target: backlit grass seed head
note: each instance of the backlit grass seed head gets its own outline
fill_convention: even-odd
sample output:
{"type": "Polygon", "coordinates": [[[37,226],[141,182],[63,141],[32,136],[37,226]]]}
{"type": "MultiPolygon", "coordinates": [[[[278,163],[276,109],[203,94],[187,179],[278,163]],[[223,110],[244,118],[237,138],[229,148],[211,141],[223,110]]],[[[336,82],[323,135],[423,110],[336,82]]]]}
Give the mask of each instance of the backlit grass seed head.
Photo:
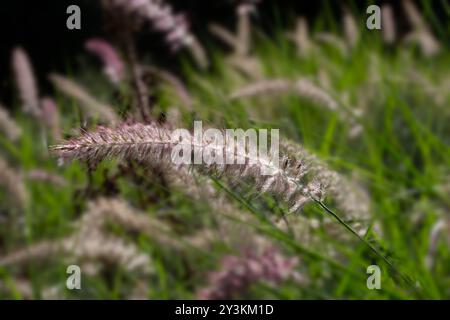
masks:
{"type": "Polygon", "coordinates": [[[409,44],[413,44],[417,45],[421,52],[425,57],[431,57],[437,55],[441,50],[441,46],[434,36],[431,32],[422,30],[417,30],[419,31],[414,31],[405,37],[405,43],[409,44]]]}
{"type": "Polygon", "coordinates": [[[29,114],[34,117],[39,118],[40,114],[39,101],[39,96],[35,77],[31,63],[27,54],[22,48],[18,47],[13,50],[12,55],[12,67],[15,77],[16,84],[18,89],[24,112],[29,114]]]}
{"type": "Polygon", "coordinates": [[[44,262],[55,254],[60,251],[60,241],[42,241],[33,244],[24,248],[17,249],[7,254],[0,257],[0,266],[4,267],[17,266],[23,266],[29,263],[37,263],[44,262]]]}
{"type": "Polygon", "coordinates": [[[95,234],[99,232],[105,235],[108,230],[107,227],[111,224],[117,225],[128,232],[138,233],[147,236],[158,244],[181,252],[187,248],[193,248],[204,250],[210,246],[210,244],[217,240],[217,235],[209,230],[201,230],[191,235],[175,237],[172,229],[169,224],[151,216],[132,207],[124,200],[116,198],[98,198],[88,203],[88,208],[81,218],[76,224],[77,233],[81,239],[85,235],[95,234]]]}
{"type": "MultiPolygon", "coordinates": [[[[78,223],[79,230],[80,234],[94,232],[97,230],[106,231],[106,227],[107,223],[114,223],[120,226],[127,231],[132,232],[137,232],[147,236],[157,243],[179,251],[186,249],[186,247],[194,247],[198,249],[203,249],[208,248],[211,243],[217,239],[217,235],[209,230],[201,230],[189,236],[181,236],[175,237],[172,229],[169,224],[148,215],[132,207],[122,199],[106,198],[99,198],[89,203],[87,212],[83,216],[78,223]]],[[[184,185],[184,188],[191,187],[184,185]]]]}
{"type": "Polygon", "coordinates": [[[237,47],[237,54],[241,56],[245,56],[249,55],[250,51],[251,43],[250,45],[251,39],[251,26],[250,15],[255,9],[253,4],[242,3],[237,7],[238,25],[237,36],[238,40],[237,47]]]}
{"type": "Polygon", "coordinates": [[[222,26],[214,23],[211,23],[208,28],[211,33],[218,38],[223,42],[229,46],[229,47],[234,48],[234,51],[237,52],[237,48],[238,38],[231,32],[226,29],[222,26]]]}
{"type": "Polygon", "coordinates": [[[115,223],[119,225],[123,228],[128,231],[138,232],[149,236],[158,243],[177,248],[181,245],[172,236],[172,230],[168,225],[141,212],[133,208],[123,200],[112,198],[99,198],[88,203],[88,209],[78,222],[78,226],[82,233],[97,230],[104,230],[107,223],[115,223]]]}
{"type": "Polygon", "coordinates": [[[55,258],[63,258],[81,265],[83,270],[88,271],[94,275],[103,267],[118,266],[129,272],[140,272],[143,274],[148,274],[152,272],[151,258],[146,254],[142,252],[132,243],[127,243],[122,239],[118,237],[105,234],[99,230],[82,230],[83,232],[78,232],[62,239],[50,241],[45,240],[24,248],[16,250],[0,258],[0,266],[4,267],[21,266],[37,262],[46,263],[55,258]]]}
{"type": "Polygon", "coordinates": [[[125,242],[122,238],[105,234],[101,232],[91,232],[78,234],[62,242],[62,250],[69,256],[80,264],[87,263],[100,263],[107,268],[110,265],[116,265],[121,267],[128,272],[139,272],[143,274],[149,274],[153,272],[150,257],[146,254],[140,251],[134,244],[125,242]]]}
{"type": "Polygon", "coordinates": [[[402,0],[401,3],[404,10],[407,18],[410,24],[416,29],[423,29],[427,28],[427,25],[420,12],[412,0],[402,0]]]}
{"type": "Polygon", "coordinates": [[[192,37],[189,32],[187,22],[182,15],[175,15],[171,6],[160,0],[108,0],[104,2],[112,7],[123,11],[134,16],[151,23],[152,27],[161,32],[165,35],[167,41],[173,50],[177,50],[190,42],[192,37]]]}
{"type": "Polygon", "coordinates": [[[97,118],[97,117],[104,122],[109,124],[113,124],[118,122],[118,117],[114,111],[112,107],[99,101],[88,93],[86,89],[77,83],[60,75],[56,74],[51,74],[49,77],[51,81],[56,87],[57,89],[61,91],[65,94],[79,101],[80,102],[80,106],[86,114],[92,117],[97,118]]]}
{"type": "Polygon", "coordinates": [[[349,48],[354,49],[357,44],[359,40],[360,36],[359,30],[357,22],[352,14],[348,8],[344,8],[343,13],[343,20],[344,32],[346,41],[349,48]]]}
{"type": "Polygon", "coordinates": [[[223,27],[214,23],[209,26],[211,32],[225,43],[229,45],[233,50],[233,55],[240,58],[249,57],[251,48],[251,14],[256,11],[256,7],[257,1],[251,2],[245,1],[236,6],[237,25],[235,34],[229,31],[223,27]]]}
{"type": "MultiPolygon", "coordinates": [[[[171,131],[166,128],[156,125],[148,125],[137,124],[133,125],[125,125],[115,129],[101,126],[97,131],[86,133],[63,144],[51,148],[53,154],[62,160],[71,160],[78,159],[93,165],[107,158],[116,158],[128,161],[136,161],[140,163],[151,163],[155,162],[161,165],[172,166],[172,152],[176,146],[180,146],[180,141],[174,141],[171,136],[171,131]]],[[[191,148],[193,158],[201,158],[205,153],[212,154],[221,151],[223,155],[236,159],[244,159],[244,164],[225,164],[209,163],[195,164],[194,168],[205,174],[223,175],[230,178],[251,180],[256,189],[273,194],[282,198],[291,204],[291,209],[296,210],[313,197],[322,198],[322,186],[317,183],[304,183],[301,179],[303,172],[296,161],[285,158],[279,159],[282,165],[274,166],[271,159],[256,158],[250,153],[238,149],[230,150],[228,146],[211,144],[206,138],[199,144],[192,135],[182,142],[191,148]],[[262,174],[268,171],[273,174],[269,175],[262,174]]]]}
{"type": "Polygon", "coordinates": [[[331,110],[336,110],[339,106],[338,102],[331,97],[328,93],[307,79],[300,78],[296,82],[288,79],[282,79],[264,80],[250,84],[234,92],[230,96],[231,99],[237,99],[247,97],[251,97],[263,95],[274,95],[291,93],[325,107],[331,110]]]}
{"type": "Polygon", "coordinates": [[[280,151],[291,157],[301,160],[307,165],[307,171],[314,177],[316,185],[320,185],[323,190],[324,196],[328,196],[335,202],[336,206],[348,220],[353,219],[362,221],[366,221],[370,219],[370,197],[366,190],[357,183],[333,170],[323,161],[316,156],[292,141],[286,140],[280,141],[280,151]]]}
{"type": "Polygon", "coordinates": [[[310,33],[308,23],[305,17],[299,17],[296,23],[296,27],[294,31],[287,34],[288,38],[295,43],[299,56],[305,56],[309,54],[312,50],[314,46],[312,42],[310,37],[310,33]]]}
{"type": "Polygon", "coordinates": [[[238,5],[236,9],[237,21],[236,32],[234,33],[229,31],[220,25],[212,23],[209,27],[211,33],[217,37],[230,47],[233,51],[226,59],[226,61],[230,66],[241,74],[251,79],[258,79],[262,77],[262,68],[261,61],[255,57],[251,55],[251,49],[252,45],[251,40],[251,14],[256,11],[256,2],[243,2],[238,5]]]}
{"type": "Polygon", "coordinates": [[[409,21],[413,29],[406,37],[404,42],[409,43],[417,44],[425,57],[431,57],[437,54],[441,51],[441,45],[435,37],[429,27],[425,20],[416,6],[412,0],[402,0],[402,6],[409,21]]]}
{"type": "Polygon", "coordinates": [[[177,51],[185,47],[189,49],[193,57],[200,67],[206,68],[209,63],[206,54],[197,39],[189,30],[189,23],[184,15],[174,13],[172,7],[168,4],[161,0],[107,0],[104,2],[112,8],[120,10],[128,14],[133,18],[137,18],[143,21],[150,23],[153,29],[163,34],[172,51],[177,51]]]}
{"type": "Polygon", "coordinates": [[[304,283],[303,277],[294,270],[298,262],[297,258],[292,258],[286,257],[275,247],[268,247],[262,252],[255,252],[245,251],[242,256],[229,255],[225,256],[221,259],[221,270],[214,271],[209,274],[209,282],[207,286],[198,291],[197,296],[201,299],[215,300],[216,299],[230,299],[246,293],[254,283],[264,282],[274,286],[278,285],[284,281],[289,280],[304,283]]]}
{"type": "Polygon", "coordinates": [[[97,38],[93,38],[86,41],[85,46],[86,50],[96,55],[101,61],[103,65],[103,69],[105,74],[108,78],[113,84],[117,84],[124,79],[125,75],[125,65],[114,47],[104,39],[97,38]]]}
{"type": "Polygon", "coordinates": [[[328,93],[317,86],[310,81],[306,79],[299,79],[296,83],[294,88],[298,95],[308,99],[331,110],[336,110],[339,106],[337,101],[332,98],[328,93]]]}
{"type": "Polygon", "coordinates": [[[244,76],[245,78],[257,80],[263,78],[263,73],[262,66],[259,59],[253,56],[244,56],[232,55],[226,58],[226,62],[238,72],[236,75],[239,76],[244,76]]]}
{"type": "Polygon", "coordinates": [[[237,99],[262,95],[273,95],[287,93],[293,89],[293,85],[291,80],[287,79],[276,79],[272,80],[266,80],[250,84],[234,92],[230,95],[230,99],[237,99]]]}

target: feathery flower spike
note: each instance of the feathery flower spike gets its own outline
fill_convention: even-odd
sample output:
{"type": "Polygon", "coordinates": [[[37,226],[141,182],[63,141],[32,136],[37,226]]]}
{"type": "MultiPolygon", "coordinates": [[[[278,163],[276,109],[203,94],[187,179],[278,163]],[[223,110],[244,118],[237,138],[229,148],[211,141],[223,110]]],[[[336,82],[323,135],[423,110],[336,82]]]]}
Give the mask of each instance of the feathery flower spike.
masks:
{"type": "Polygon", "coordinates": [[[39,96],[35,77],[31,63],[27,54],[24,49],[18,47],[13,50],[12,57],[12,65],[15,76],[16,84],[19,91],[22,103],[23,111],[33,116],[34,117],[39,118],[40,114],[39,101],[39,96]]]}
{"type": "Polygon", "coordinates": [[[86,41],[85,46],[86,50],[96,55],[101,61],[103,65],[104,72],[108,78],[112,83],[117,84],[124,79],[125,75],[125,67],[123,62],[116,50],[113,46],[104,39],[96,38],[92,38],[86,41]]]}
{"type": "Polygon", "coordinates": [[[300,179],[304,177],[304,173],[294,159],[281,158],[281,166],[275,166],[271,159],[255,157],[247,152],[239,153],[236,147],[233,151],[226,145],[213,145],[204,137],[203,141],[197,143],[192,135],[183,141],[173,141],[171,137],[171,131],[163,127],[153,124],[149,125],[135,124],[133,125],[125,125],[115,129],[113,128],[101,127],[96,131],[86,133],[63,144],[52,147],[52,153],[63,161],[77,159],[93,165],[107,158],[115,158],[142,163],[151,163],[155,162],[161,165],[172,166],[172,152],[175,147],[185,146],[193,150],[194,157],[202,157],[204,153],[211,154],[219,153],[232,159],[244,159],[246,164],[204,164],[194,165],[201,172],[207,174],[219,174],[234,178],[252,180],[256,188],[264,192],[269,192],[282,198],[292,205],[291,210],[295,211],[311,200],[313,195],[316,198],[323,198],[323,190],[320,185],[314,182],[304,184],[300,179]],[[262,172],[271,172],[273,175],[263,175],[262,172]]]}
{"type": "Polygon", "coordinates": [[[75,82],[60,75],[56,74],[51,74],[49,77],[52,83],[60,90],[67,95],[72,97],[80,101],[80,105],[87,114],[92,117],[97,117],[103,121],[110,124],[114,124],[118,122],[118,117],[114,112],[112,107],[101,102],[100,102],[89,94],[85,88],[75,82]]]}

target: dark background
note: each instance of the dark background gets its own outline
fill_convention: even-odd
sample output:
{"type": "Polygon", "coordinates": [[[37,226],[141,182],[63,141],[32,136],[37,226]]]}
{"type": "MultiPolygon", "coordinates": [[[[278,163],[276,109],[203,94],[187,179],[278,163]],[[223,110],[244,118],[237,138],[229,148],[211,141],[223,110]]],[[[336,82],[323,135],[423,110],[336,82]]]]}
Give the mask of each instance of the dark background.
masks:
{"type": "MultiPolygon", "coordinates": [[[[0,0],[0,100],[9,100],[9,96],[11,84],[10,77],[10,54],[13,47],[19,45],[25,48],[30,56],[40,80],[46,85],[45,76],[48,72],[57,70],[64,72],[73,61],[73,58],[84,52],[83,44],[86,39],[92,36],[101,36],[108,38],[103,27],[100,0],[0,0]],[[67,30],[66,25],[66,8],[73,3],[81,7],[81,30],[67,30]]],[[[346,1],[326,0],[263,0],[259,7],[259,13],[255,19],[257,24],[269,34],[273,32],[276,26],[288,27],[296,15],[303,14],[311,20],[320,13],[339,18],[341,10],[341,3],[345,3],[349,6],[364,12],[369,2],[378,4],[389,2],[398,7],[400,1],[370,1],[350,0],[346,1]]],[[[233,28],[235,15],[234,8],[236,1],[226,0],[173,0],[167,2],[172,4],[176,12],[186,12],[191,23],[195,34],[204,42],[209,43],[210,36],[207,32],[207,26],[209,22],[214,21],[219,22],[233,28]]],[[[168,54],[168,50],[159,34],[149,33],[140,37],[139,47],[148,50],[157,62],[168,67],[173,67],[176,63],[174,57],[168,54]]],[[[441,21],[450,17],[444,14],[444,3],[450,5],[449,0],[423,0],[417,1],[419,5],[424,1],[430,1],[434,12],[441,21]]],[[[442,30],[433,25],[438,33],[447,37],[449,30],[442,30]]],[[[401,10],[397,10],[400,25],[404,24],[404,19],[401,15],[401,10]]]]}

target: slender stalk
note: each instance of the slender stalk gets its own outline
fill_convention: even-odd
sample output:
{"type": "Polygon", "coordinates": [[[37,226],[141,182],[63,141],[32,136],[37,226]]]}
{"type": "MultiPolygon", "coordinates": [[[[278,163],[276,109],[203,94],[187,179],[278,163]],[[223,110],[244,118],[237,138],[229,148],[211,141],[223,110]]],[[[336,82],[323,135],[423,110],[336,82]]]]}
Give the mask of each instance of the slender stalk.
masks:
{"type": "Polygon", "coordinates": [[[125,45],[133,82],[135,90],[136,102],[138,106],[141,116],[144,122],[148,123],[150,119],[149,111],[150,109],[150,105],[148,99],[149,95],[149,91],[147,86],[143,80],[143,70],[138,61],[135,45],[133,41],[131,31],[125,39],[125,45]]]}
{"type": "Polygon", "coordinates": [[[373,252],[379,257],[397,274],[410,286],[415,289],[414,285],[409,277],[400,272],[388,258],[382,254],[369,242],[365,238],[360,236],[353,228],[344,221],[334,212],[329,208],[321,201],[318,200],[313,197],[313,200],[323,209],[334,218],[362,242],[373,252]]]}

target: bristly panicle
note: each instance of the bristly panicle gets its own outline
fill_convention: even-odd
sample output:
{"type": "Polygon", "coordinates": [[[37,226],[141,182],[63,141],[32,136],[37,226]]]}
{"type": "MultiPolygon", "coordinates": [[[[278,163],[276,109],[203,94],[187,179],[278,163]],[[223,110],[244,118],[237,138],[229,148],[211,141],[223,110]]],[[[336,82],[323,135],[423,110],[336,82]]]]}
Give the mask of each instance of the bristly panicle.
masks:
{"type": "Polygon", "coordinates": [[[145,275],[151,274],[153,270],[150,256],[143,252],[133,243],[126,242],[120,237],[109,235],[99,231],[94,232],[80,233],[66,239],[62,243],[62,251],[70,257],[84,263],[88,264],[93,275],[97,274],[101,267],[107,267],[112,264],[120,267],[129,272],[138,272],[145,275]],[[97,265],[100,261],[100,266],[97,265]]]}
{"type": "Polygon", "coordinates": [[[34,117],[39,118],[40,114],[39,101],[39,97],[38,90],[35,77],[31,63],[27,54],[22,48],[18,47],[13,50],[12,57],[12,66],[15,76],[16,83],[20,96],[24,112],[29,114],[34,117]]]}
{"type": "Polygon", "coordinates": [[[370,198],[368,193],[362,186],[333,170],[324,162],[311,153],[294,142],[287,140],[280,141],[280,150],[285,153],[290,157],[301,158],[304,162],[308,164],[308,168],[319,184],[324,185],[328,195],[330,196],[345,216],[346,219],[367,222],[370,218],[370,198]]]}
{"type": "Polygon", "coordinates": [[[204,174],[223,175],[239,180],[251,180],[256,189],[280,197],[292,206],[290,210],[295,211],[314,198],[322,199],[325,191],[322,184],[313,178],[308,180],[303,162],[283,157],[279,161],[280,165],[276,166],[272,159],[253,155],[247,151],[240,151],[237,147],[232,148],[224,143],[222,145],[214,144],[203,135],[203,141],[197,142],[194,135],[190,134],[182,141],[172,140],[171,131],[155,124],[147,125],[136,124],[132,125],[124,125],[117,128],[101,127],[96,131],[86,133],[61,145],[53,146],[50,151],[62,161],[73,160],[77,159],[92,165],[108,158],[114,158],[142,163],[157,163],[161,165],[173,166],[172,152],[175,147],[186,146],[191,150],[191,159],[202,158],[204,154],[215,154],[219,153],[230,159],[244,159],[244,163],[239,164],[235,161],[231,164],[203,163],[193,165],[195,169],[204,174]],[[271,175],[263,174],[270,171],[271,175]]]}
{"type": "Polygon", "coordinates": [[[314,45],[312,41],[310,36],[310,32],[308,22],[305,17],[301,16],[301,17],[297,18],[296,27],[294,31],[287,34],[287,37],[292,41],[293,41],[297,48],[298,55],[302,57],[306,56],[312,52],[314,45]]]}
{"type": "Polygon", "coordinates": [[[442,48],[439,42],[433,34],[424,18],[422,16],[412,0],[402,0],[402,6],[405,12],[405,14],[409,22],[413,29],[406,37],[405,40],[406,43],[410,43],[417,44],[422,53],[426,57],[430,57],[434,56],[440,52],[442,48]]]}
{"type": "Polygon", "coordinates": [[[274,246],[265,248],[262,252],[247,251],[241,256],[228,255],[221,259],[221,269],[210,273],[208,286],[198,291],[197,296],[201,299],[213,300],[220,299],[230,299],[239,295],[245,294],[251,285],[260,282],[264,282],[270,285],[278,285],[284,281],[288,280],[297,282],[299,284],[306,284],[306,279],[300,274],[294,270],[298,263],[298,258],[286,257],[274,246]]]}
{"type": "Polygon", "coordinates": [[[152,272],[151,258],[132,243],[126,242],[121,238],[108,234],[103,225],[109,220],[114,220],[127,228],[134,228],[150,233],[154,230],[157,234],[155,237],[165,234],[161,227],[163,224],[152,221],[143,216],[135,215],[130,207],[117,200],[100,199],[89,204],[88,211],[74,224],[75,232],[61,239],[50,241],[43,240],[32,245],[9,253],[0,258],[0,266],[6,267],[13,266],[22,266],[32,262],[47,262],[55,257],[69,258],[86,267],[84,270],[88,273],[97,274],[101,267],[108,267],[113,264],[119,266],[128,271],[136,271],[146,275],[152,272]]]}
{"type": "Polygon", "coordinates": [[[349,8],[345,7],[344,6],[343,13],[343,23],[345,38],[347,45],[350,49],[354,49],[358,43],[359,41],[360,36],[359,31],[358,24],[354,17],[349,8]]]}
{"type": "Polygon", "coordinates": [[[42,262],[46,262],[62,254],[64,258],[70,257],[70,262],[76,260],[78,264],[89,266],[83,269],[87,272],[95,275],[99,270],[100,266],[97,264],[101,262],[104,266],[117,265],[128,271],[137,271],[146,274],[152,273],[150,257],[147,254],[140,252],[138,248],[131,243],[127,243],[121,238],[114,236],[107,235],[96,230],[96,232],[80,233],[55,241],[44,241],[36,243],[26,248],[14,251],[7,255],[0,258],[0,266],[6,267],[11,266],[19,266],[38,261],[42,262]]]}
{"type": "Polygon", "coordinates": [[[252,83],[234,92],[230,95],[230,99],[238,99],[248,97],[252,97],[262,95],[274,95],[278,94],[289,93],[293,88],[293,84],[291,80],[287,79],[273,79],[271,80],[265,80],[252,83]]]}
{"type": "Polygon", "coordinates": [[[57,74],[52,74],[48,77],[54,85],[61,91],[65,94],[73,98],[78,100],[80,103],[80,107],[82,107],[84,112],[88,115],[95,118],[97,117],[104,122],[110,124],[114,124],[118,122],[118,117],[114,111],[112,107],[97,100],[97,99],[90,95],[88,91],[83,87],[74,81],[57,74]]]}
{"type": "Polygon", "coordinates": [[[177,51],[183,48],[187,48],[200,67],[206,68],[209,63],[204,50],[194,35],[190,31],[188,20],[183,14],[175,14],[171,6],[162,0],[105,0],[104,3],[110,8],[120,10],[134,18],[150,23],[153,28],[165,35],[165,40],[173,51],[177,51]]]}
{"type": "Polygon", "coordinates": [[[331,110],[337,110],[340,104],[330,96],[327,92],[316,85],[309,80],[304,78],[300,78],[296,81],[288,79],[280,78],[278,79],[274,79],[259,81],[248,85],[238,90],[230,95],[230,99],[235,99],[265,95],[273,95],[290,93],[295,94],[327,108],[331,110]]]}
{"type": "Polygon", "coordinates": [[[89,202],[87,210],[78,223],[81,232],[88,232],[94,230],[103,230],[107,222],[115,222],[126,230],[138,232],[145,234],[149,236],[158,243],[178,248],[180,243],[172,237],[172,230],[168,225],[161,221],[154,219],[143,213],[133,208],[123,200],[111,198],[99,198],[89,202]]]}
{"type": "Polygon", "coordinates": [[[101,61],[103,65],[103,70],[105,74],[108,78],[113,84],[117,84],[124,79],[125,75],[125,65],[114,47],[104,39],[96,38],[92,38],[85,42],[85,48],[90,52],[96,55],[101,61]]]}

